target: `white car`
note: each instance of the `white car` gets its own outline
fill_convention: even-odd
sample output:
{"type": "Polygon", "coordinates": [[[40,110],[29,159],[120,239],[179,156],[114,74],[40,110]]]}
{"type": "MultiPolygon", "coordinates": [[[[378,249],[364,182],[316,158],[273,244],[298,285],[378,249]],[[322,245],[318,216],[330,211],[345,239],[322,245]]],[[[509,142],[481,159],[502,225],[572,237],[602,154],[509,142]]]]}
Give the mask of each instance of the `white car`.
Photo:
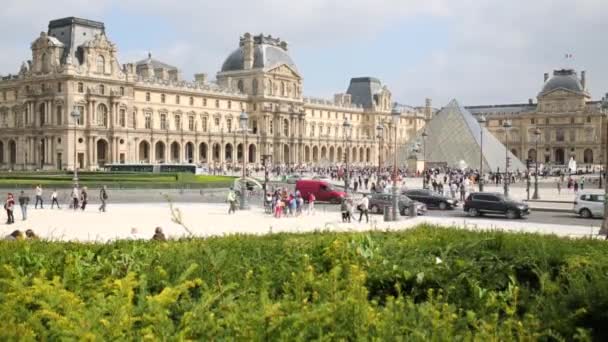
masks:
{"type": "Polygon", "coordinates": [[[602,194],[581,193],[577,197],[574,202],[574,212],[584,218],[600,217],[604,217],[604,195],[602,194]]]}

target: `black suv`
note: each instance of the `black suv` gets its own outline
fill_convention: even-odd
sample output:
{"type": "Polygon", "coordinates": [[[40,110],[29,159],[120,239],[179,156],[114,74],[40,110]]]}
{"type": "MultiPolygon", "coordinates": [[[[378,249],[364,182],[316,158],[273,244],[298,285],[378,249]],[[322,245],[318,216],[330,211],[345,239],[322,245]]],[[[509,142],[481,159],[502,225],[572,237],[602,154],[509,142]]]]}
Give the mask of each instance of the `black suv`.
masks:
{"type": "Polygon", "coordinates": [[[529,214],[530,213],[529,206],[525,203],[512,200],[499,193],[488,193],[479,192],[475,193],[471,193],[464,202],[463,210],[470,216],[479,216],[485,213],[492,214],[497,214],[504,215],[510,219],[520,218],[529,214]]]}
{"type": "Polygon", "coordinates": [[[403,191],[402,194],[405,195],[411,199],[425,204],[428,208],[435,207],[441,209],[441,210],[452,209],[458,205],[458,201],[454,199],[441,195],[428,189],[409,189],[403,191]]]}

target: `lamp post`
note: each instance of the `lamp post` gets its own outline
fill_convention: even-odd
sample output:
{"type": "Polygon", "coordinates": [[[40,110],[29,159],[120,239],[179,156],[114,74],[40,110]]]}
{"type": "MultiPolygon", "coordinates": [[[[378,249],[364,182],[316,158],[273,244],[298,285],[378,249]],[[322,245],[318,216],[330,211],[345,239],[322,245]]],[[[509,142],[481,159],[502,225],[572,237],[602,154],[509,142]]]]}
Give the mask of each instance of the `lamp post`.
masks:
{"type": "Polygon", "coordinates": [[[241,180],[240,203],[240,210],[245,210],[249,208],[246,202],[247,198],[246,193],[247,189],[246,178],[246,172],[245,149],[245,143],[246,137],[248,130],[248,118],[249,120],[248,114],[244,111],[242,111],[239,117],[239,120],[243,136],[242,163],[242,176],[241,180]]]}
{"type": "Polygon", "coordinates": [[[479,179],[479,192],[483,192],[484,173],[483,172],[483,129],[485,125],[486,121],[486,117],[482,115],[478,118],[478,122],[480,126],[480,158],[479,179]]]}
{"type": "MultiPolygon", "coordinates": [[[[421,135],[423,139],[423,156],[424,162],[423,167],[423,171],[426,170],[426,138],[428,135],[425,128],[421,135]]],[[[427,181],[425,176],[423,174],[423,188],[425,189],[428,187],[426,183],[427,181]]]]}
{"type": "Polygon", "coordinates": [[[536,200],[540,199],[538,191],[538,171],[539,173],[538,166],[538,144],[541,134],[541,130],[537,127],[534,132],[535,136],[535,169],[534,188],[534,192],[532,198],[532,199],[536,200]]]}
{"type": "MultiPolygon", "coordinates": [[[[604,187],[605,185],[604,192],[605,190],[604,199],[604,213],[602,225],[599,232],[600,235],[606,235],[606,239],[608,239],[608,181],[604,180],[604,187]]],[[[606,108],[608,108],[608,103],[605,101],[603,104],[601,109],[602,115],[607,116],[606,108]]],[[[608,156],[604,160],[604,171],[608,173],[608,156]]],[[[608,136],[606,136],[606,144],[604,150],[608,152],[608,136]]],[[[602,177],[601,170],[600,172],[600,180],[602,177]]],[[[608,130],[606,132],[608,135],[608,130]]],[[[607,127],[608,128],[608,124],[607,127]]]]}
{"type": "Polygon", "coordinates": [[[376,127],[377,137],[379,140],[378,144],[379,144],[378,152],[379,150],[378,159],[379,161],[377,174],[376,187],[378,187],[380,180],[381,175],[382,159],[383,138],[384,132],[384,127],[383,125],[379,123],[376,127]]]}
{"type": "Polygon", "coordinates": [[[74,186],[78,187],[78,176],[77,155],[77,137],[76,130],[81,114],[79,110],[75,105],[71,114],[71,115],[74,120],[74,176],[73,178],[74,186]]]}
{"type": "Polygon", "coordinates": [[[267,186],[269,179],[269,175],[267,167],[268,165],[268,161],[271,157],[271,155],[269,154],[264,154],[263,156],[262,154],[262,159],[264,170],[264,185],[263,183],[264,189],[264,194],[266,194],[268,190],[267,187],[267,186]]]}
{"type": "Polygon", "coordinates": [[[508,172],[509,168],[508,143],[508,129],[513,126],[509,120],[505,120],[503,124],[503,128],[505,129],[505,169],[504,190],[504,197],[508,196],[509,192],[509,177],[508,172]]]}
{"type": "Polygon", "coordinates": [[[344,190],[346,195],[348,195],[349,183],[349,173],[348,166],[349,152],[349,148],[348,143],[350,139],[351,130],[352,126],[349,121],[345,117],[343,124],[343,130],[345,150],[345,160],[344,183],[344,190]]]}
{"type": "Polygon", "coordinates": [[[392,220],[396,222],[398,217],[397,214],[398,201],[397,182],[398,177],[397,172],[397,128],[401,116],[401,112],[398,108],[394,107],[391,112],[392,121],[394,128],[394,155],[393,176],[392,199],[392,220]]]}

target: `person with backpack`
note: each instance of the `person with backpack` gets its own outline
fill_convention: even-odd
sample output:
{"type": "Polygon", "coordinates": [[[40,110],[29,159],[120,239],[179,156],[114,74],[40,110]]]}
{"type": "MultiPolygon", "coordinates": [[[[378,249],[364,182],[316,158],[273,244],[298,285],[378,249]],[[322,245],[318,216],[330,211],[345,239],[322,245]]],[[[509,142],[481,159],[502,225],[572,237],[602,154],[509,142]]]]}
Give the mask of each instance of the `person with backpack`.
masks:
{"type": "Polygon", "coordinates": [[[99,207],[99,211],[101,212],[105,212],[106,210],[106,202],[108,198],[107,189],[107,188],[104,184],[100,190],[100,196],[101,206],[99,207]]]}

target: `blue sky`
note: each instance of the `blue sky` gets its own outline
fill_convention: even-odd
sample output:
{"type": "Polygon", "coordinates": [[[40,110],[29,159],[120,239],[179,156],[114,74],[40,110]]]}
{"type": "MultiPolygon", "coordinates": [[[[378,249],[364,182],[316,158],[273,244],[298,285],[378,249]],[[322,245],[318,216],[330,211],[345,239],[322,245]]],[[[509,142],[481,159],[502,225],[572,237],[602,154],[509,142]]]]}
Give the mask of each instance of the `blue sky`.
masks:
{"type": "Polygon", "coordinates": [[[107,1],[59,0],[50,2],[19,0],[5,0],[0,18],[1,41],[0,74],[15,73],[23,60],[31,58],[29,45],[41,31],[45,31],[49,20],[69,16],[76,16],[104,21],[110,39],[117,44],[121,63],[143,59],[149,50],[157,58],[179,67],[185,79],[192,79],[195,72],[206,72],[213,78],[227,55],[237,47],[239,36],[246,32],[272,34],[288,41],[290,52],[304,79],[305,96],[330,98],[336,93],[346,91],[350,77],[369,76],[379,77],[389,87],[395,100],[413,105],[422,105],[428,96],[438,108],[454,97],[465,104],[521,103],[535,97],[542,86],[543,73],[566,65],[587,70],[590,91],[596,100],[608,91],[608,65],[604,56],[608,51],[603,36],[608,26],[602,15],[608,11],[608,2],[599,0],[538,0],[532,1],[454,0],[304,0],[300,1],[268,0],[180,1],[140,0],[107,1]],[[564,53],[573,53],[573,61],[564,61],[564,53]]]}

